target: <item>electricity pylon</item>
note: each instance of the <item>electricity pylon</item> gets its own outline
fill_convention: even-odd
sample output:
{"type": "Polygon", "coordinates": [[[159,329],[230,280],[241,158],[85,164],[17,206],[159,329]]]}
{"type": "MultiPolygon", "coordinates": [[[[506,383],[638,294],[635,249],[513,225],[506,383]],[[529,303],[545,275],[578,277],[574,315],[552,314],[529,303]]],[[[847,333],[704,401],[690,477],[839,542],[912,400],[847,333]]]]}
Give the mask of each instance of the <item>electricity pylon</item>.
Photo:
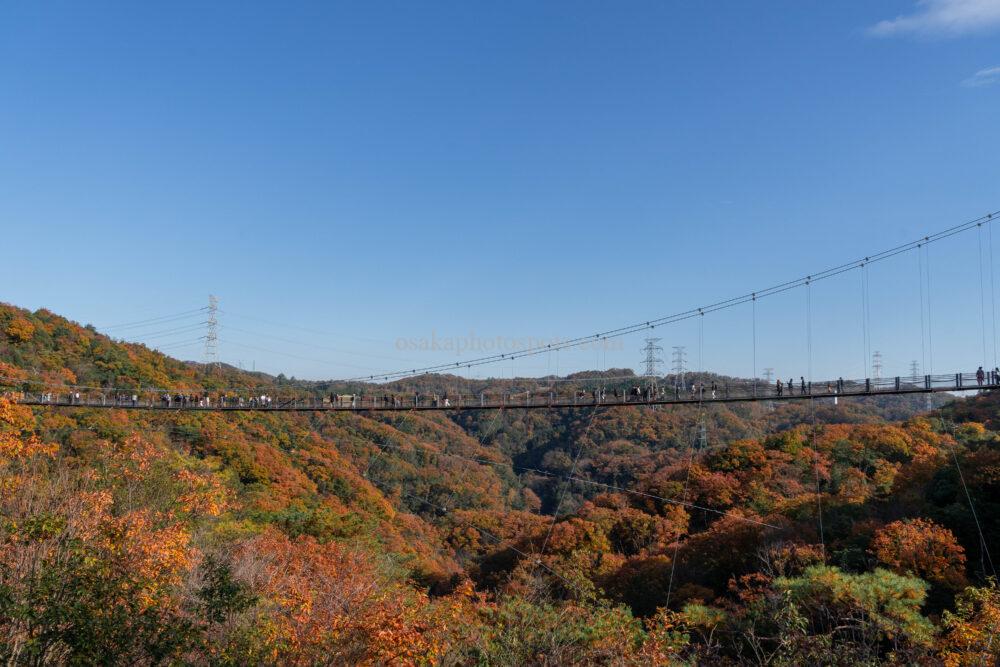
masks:
{"type": "Polygon", "coordinates": [[[218,299],[213,295],[209,295],[208,315],[206,323],[207,327],[204,348],[205,365],[210,368],[218,366],[217,341],[218,343],[218,322],[217,318],[218,306],[218,299]]]}
{"type": "Polygon", "coordinates": [[[687,358],[685,346],[672,346],[672,368],[675,378],[675,383],[682,387],[686,386],[685,379],[686,366],[687,358]]]}
{"type": "Polygon", "coordinates": [[[659,375],[659,370],[658,365],[664,361],[657,356],[664,349],[657,344],[663,339],[660,338],[645,338],[645,345],[641,350],[645,355],[643,361],[645,368],[644,377],[648,378],[650,382],[654,382],[659,375]]]}

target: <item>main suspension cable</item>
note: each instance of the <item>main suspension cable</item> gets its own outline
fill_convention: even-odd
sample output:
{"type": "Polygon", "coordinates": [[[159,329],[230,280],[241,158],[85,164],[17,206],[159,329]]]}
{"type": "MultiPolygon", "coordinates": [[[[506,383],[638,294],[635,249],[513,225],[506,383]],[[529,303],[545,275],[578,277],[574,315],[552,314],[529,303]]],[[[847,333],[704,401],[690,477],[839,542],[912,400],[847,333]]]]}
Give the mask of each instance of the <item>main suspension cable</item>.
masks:
{"type": "MultiPolygon", "coordinates": [[[[753,299],[776,295],[805,285],[807,277],[802,277],[761,290],[733,297],[694,309],[609,330],[591,335],[573,338],[559,343],[540,345],[516,352],[495,354],[460,362],[448,363],[386,373],[382,372],[341,380],[345,381],[362,381],[387,380],[490,364],[511,359],[542,354],[551,349],[564,349],[576,347],[592,342],[615,338],[692,318],[745,303],[753,299]]],[[[898,255],[918,248],[919,243],[926,245],[972,229],[982,222],[991,222],[998,211],[924,237],[854,261],[810,274],[807,279],[814,281],[824,280],[872,263],[884,261],[898,255]]]]}

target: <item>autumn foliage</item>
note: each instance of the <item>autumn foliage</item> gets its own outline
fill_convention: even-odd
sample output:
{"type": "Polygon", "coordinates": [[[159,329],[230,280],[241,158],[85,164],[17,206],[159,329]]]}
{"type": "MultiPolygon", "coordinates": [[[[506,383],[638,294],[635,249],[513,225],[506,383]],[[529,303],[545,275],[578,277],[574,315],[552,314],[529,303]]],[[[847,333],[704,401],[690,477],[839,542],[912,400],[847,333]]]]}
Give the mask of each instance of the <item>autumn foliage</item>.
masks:
{"type": "Polygon", "coordinates": [[[914,574],[928,581],[958,589],[965,584],[965,556],[964,549],[949,530],[929,520],[917,519],[893,522],[878,530],[872,540],[871,551],[881,563],[898,572],[914,574]]]}
{"type": "MultiPolygon", "coordinates": [[[[993,664],[999,660],[1000,603],[991,556],[1000,552],[1000,440],[990,427],[1000,410],[995,397],[984,396],[922,416],[906,400],[817,406],[817,417],[792,404],[769,412],[746,406],[705,411],[706,450],[700,450],[693,415],[680,409],[391,415],[150,413],[110,410],[32,410],[0,397],[0,661],[19,664],[535,664],[993,664]]],[[[0,307],[0,371],[13,398],[23,387],[59,387],[69,383],[159,382],[196,387],[247,379],[233,368],[207,379],[203,369],[114,341],[43,311],[32,313],[0,307]]],[[[458,380],[430,378],[433,387],[458,380]]]]}

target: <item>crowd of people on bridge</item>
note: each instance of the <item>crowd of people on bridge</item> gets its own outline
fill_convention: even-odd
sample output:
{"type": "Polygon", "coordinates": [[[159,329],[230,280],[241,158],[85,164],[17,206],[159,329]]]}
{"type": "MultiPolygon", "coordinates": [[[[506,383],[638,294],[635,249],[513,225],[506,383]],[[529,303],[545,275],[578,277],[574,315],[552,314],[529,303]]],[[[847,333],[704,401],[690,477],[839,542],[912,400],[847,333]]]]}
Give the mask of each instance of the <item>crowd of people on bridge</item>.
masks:
{"type": "MultiPolygon", "coordinates": [[[[161,396],[161,405],[168,408],[173,407],[203,407],[208,408],[213,406],[213,397],[207,393],[184,394],[178,393],[172,395],[164,392],[161,396]]],[[[225,408],[242,408],[246,407],[259,408],[266,408],[272,405],[273,397],[266,394],[256,395],[246,400],[243,396],[234,396],[223,393],[216,396],[214,405],[225,408]]]]}
{"type": "MultiPolygon", "coordinates": [[[[775,395],[779,397],[787,395],[791,396],[795,394],[795,379],[790,377],[785,385],[780,378],[777,378],[775,388],[775,395]]],[[[799,395],[809,395],[813,393],[812,382],[804,380],[804,376],[800,376],[799,385],[799,395]]],[[[826,382],[826,393],[842,393],[844,389],[844,382],[843,378],[839,378],[836,382],[836,392],[830,382],[826,382]]]]}
{"type": "MultiPolygon", "coordinates": [[[[777,379],[770,388],[755,381],[705,381],[677,382],[669,387],[652,382],[639,386],[575,390],[570,394],[544,390],[456,395],[447,393],[379,394],[330,394],[324,397],[295,397],[278,401],[267,393],[255,394],[248,398],[243,393],[234,391],[185,393],[160,391],[159,400],[161,408],[246,409],[389,409],[494,406],[597,405],[608,404],[741,399],[802,396],[833,396],[886,390],[885,382],[878,379],[846,382],[843,378],[826,382],[823,389],[814,392],[814,383],[800,376],[798,381],[777,379]]],[[[81,397],[79,390],[59,395],[47,391],[35,395],[33,402],[41,403],[127,407],[155,407],[155,392],[102,392],[81,397]]],[[[977,387],[1000,387],[1000,366],[988,371],[981,365],[974,374],[977,387]]],[[[894,378],[896,390],[931,389],[930,376],[925,376],[924,386],[918,384],[919,377],[894,378]]],[[[940,390],[964,389],[962,374],[957,374],[953,383],[935,385],[940,390]]]]}

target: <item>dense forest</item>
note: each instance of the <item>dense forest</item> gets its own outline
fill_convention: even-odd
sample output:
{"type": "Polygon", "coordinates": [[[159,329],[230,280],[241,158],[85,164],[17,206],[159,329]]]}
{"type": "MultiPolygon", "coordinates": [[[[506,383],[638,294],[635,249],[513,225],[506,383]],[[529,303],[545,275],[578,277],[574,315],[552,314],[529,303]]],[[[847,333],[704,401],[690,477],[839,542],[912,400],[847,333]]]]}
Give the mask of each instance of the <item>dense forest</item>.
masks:
{"type": "MultiPolygon", "coordinates": [[[[164,387],[198,392],[250,387],[292,395],[381,389],[306,382],[174,360],[139,345],[121,343],[49,312],[0,305],[0,659],[6,664],[615,664],[905,664],[980,665],[1000,662],[1000,598],[992,556],[1000,550],[1000,397],[989,392],[924,409],[922,400],[885,397],[795,404],[688,407],[386,414],[128,411],[109,409],[30,408],[16,403],[20,391],[164,387]]],[[[392,390],[477,391],[496,382],[438,376],[394,384],[392,390]]],[[[545,387],[543,379],[518,381],[529,388],[545,387]]]]}

